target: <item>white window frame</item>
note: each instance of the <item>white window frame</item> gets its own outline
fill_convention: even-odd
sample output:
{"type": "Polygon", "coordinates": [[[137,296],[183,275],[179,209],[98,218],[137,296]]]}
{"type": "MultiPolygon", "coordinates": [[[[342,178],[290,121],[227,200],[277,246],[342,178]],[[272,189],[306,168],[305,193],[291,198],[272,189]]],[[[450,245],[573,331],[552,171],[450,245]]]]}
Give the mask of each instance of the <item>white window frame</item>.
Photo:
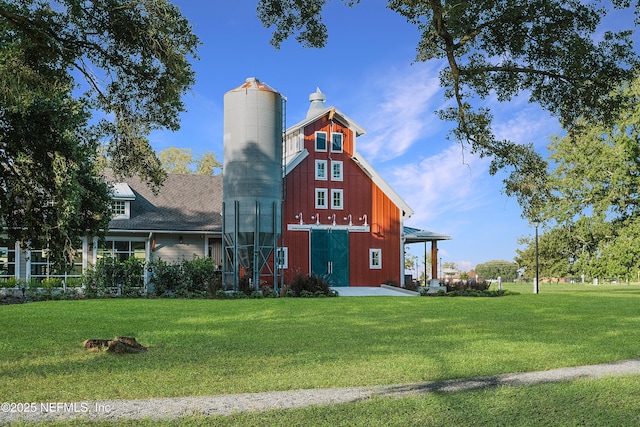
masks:
{"type": "Polygon", "coordinates": [[[315,160],[315,179],[318,180],[322,180],[326,182],[328,173],[327,168],[327,161],[325,160],[315,160]]]}
{"type": "Polygon", "coordinates": [[[344,197],[343,190],[341,189],[332,189],[331,192],[331,208],[337,210],[342,210],[344,207],[344,197]],[[336,196],[338,196],[339,204],[338,206],[334,203],[336,200],[336,196]]]}
{"type": "Polygon", "coordinates": [[[382,269],[382,249],[378,248],[372,248],[370,249],[369,250],[369,268],[372,269],[382,269]]]}
{"type": "Polygon", "coordinates": [[[0,270],[0,278],[2,279],[19,278],[19,273],[20,262],[19,257],[19,251],[16,244],[12,244],[7,240],[3,239],[0,243],[0,266],[2,266],[2,270],[0,270]],[[13,274],[8,273],[13,269],[13,274]]]}
{"type": "Polygon", "coordinates": [[[315,191],[315,207],[318,209],[328,209],[328,198],[329,194],[327,189],[325,188],[316,188],[315,191]],[[320,196],[321,194],[325,203],[318,203],[321,202],[320,197],[320,196]]]}
{"type": "Polygon", "coordinates": [[[132,256],[147,261],[147,246],[148,244],[147,239],[138,237],[111,237],[107,236],[102,246],[98,248],[97,254],[97,258],[108,257],[112,257],[124,260],[132,256]],[[117,247],[121,245],[126,242],[127,249],[121,249],[117,247]],[[134,246],[139,246],[141,242],[144,246],[144,251],[139,247],[134,249],[134,246]]]}
{"type": "Polygon", "coordinates": [[[113,199],[112,202],[112,219],[130,219],[130,200],[121,200],[113,199]],[[116,209],[116,206],[121,207],[121,209],[116,209]]]}
{"type": "Polygon", "coordinates": [[[278,247],[276,250],[276,262],[277,268],[282,269],[288,269],[288,247],[278,247]]]}
{"type": "Polygon", "coordinates": [[[344,136],[342,133],[338,132],[332,132],[331,135],[331,142],[330,140],[331,148],[330,147],[331,152],[334,152],[339,153],[343,152],[344,140],[344,136]],[[340,145],[339,149],[334,149],[334,136],[338,138],[339,135],[340,145]]]}
{"type": "Polygon", "coordinates": [[[27,262],[26,266],[27,280],[34,279],[39,282],[45,279],[54,278],[76,278],[81,277],[84,271],[84,263],[85,255],[84,251],[78,251],[73,261],[73,266],[71,271],[64,272],[56,270],[55,264],[51,262],[50,250],[46,248],[32,248],[27,253],[27,262]]]}
{"type": "Polygon", "coordinates": [[[331,180],[334,181],[343,181],[343,162],[341,161],[333,161],[332,159],[331,164],[331,180]],[[336,176],[336,172],[337,170],[338,174],[336,176]]]}
{"type": "Polygon", "coordinates": [[[320,131],[316,131],[318,132],[315,132],[315,140],[314,138],[315,150],[317,152],[327,152],[328,150],[327,145],[328,147],[329,142],[327,136],[327,132],[320,131]],[[318,136],[323,134],[324,138],[324,149],[320,148],[318,148],[318,136]]]}

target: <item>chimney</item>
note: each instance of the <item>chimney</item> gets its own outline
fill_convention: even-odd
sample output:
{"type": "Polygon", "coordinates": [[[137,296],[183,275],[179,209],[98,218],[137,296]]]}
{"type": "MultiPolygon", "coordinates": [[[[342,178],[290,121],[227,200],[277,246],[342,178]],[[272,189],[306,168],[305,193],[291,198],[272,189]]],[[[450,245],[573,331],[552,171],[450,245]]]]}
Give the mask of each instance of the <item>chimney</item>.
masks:
{"type": "Polygon", "coordinates": [[[326,108],[325,107],[324,103],[326,100],[326,96],[321,92],[319,88],[315,92],[309,95],[310,106],[306,117],[307,119],[317,114],[326,108]]]}

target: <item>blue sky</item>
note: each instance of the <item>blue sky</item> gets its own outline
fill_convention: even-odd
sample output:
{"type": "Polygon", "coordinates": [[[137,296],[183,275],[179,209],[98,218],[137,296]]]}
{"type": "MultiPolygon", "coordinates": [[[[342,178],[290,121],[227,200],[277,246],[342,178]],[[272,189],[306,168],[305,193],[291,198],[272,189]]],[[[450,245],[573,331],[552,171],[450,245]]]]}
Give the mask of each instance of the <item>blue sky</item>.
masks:
{"type": "MultiPolygon", "coordinates": [[[[385,8],[386,0],[366,0],[354,8],[345,7],[341,1],[329,1],[323,16],[329,32],[328,45],[323,49],[302,48],[294,39],[286,41],[279,51],[270,46],[271,30],[263,27],[256,15],[257,0],[237,0],[226,2],[203,0],[173,0],[190,22],[203,43],[199,50],[200,59],[194,63],[197,83],[185,98],[188,111],[182,115],[182,129],[177,132],[155,132],[151,138],[152,146],[158,151],[169,147],[190,148],[196,157],[205,152],[214,152],[221,162],[223,150],[223,94],[242,84],[247,77],[255,77],[276,89],[287,98],[287,125],[303,120],[309,105],[308,97],[318,86],[327,97],[326,106],[333,105],[368,131],[357,140],[357,149],[416,212],[405,225],[450,235],[452,240],[439,243],[439,254],[443,262],[453,262],[465,272],[479,263],[499,259],[512,261],[516,253],[518,238],[534,234],[533,227],[520,217],[521,211],[516,201],[502,194],[502,177],[488,175],[488,161],[462,152],[460,146],[446,139],[449,123],[440,122],[434,113],[445,102],[438,77],[442,62],[413,63],[419,32],[399,15],[385,8]]],[[[557,121],[522,98],[502,105],[490,99],[484,103],[491,108],[495,117],[494,130],[498,136],[522,143],[533,142],[537,150],[544,151],[551,135],[561,132],[557,121]]],[[[422,257],[423,245],[409,245],[410,253],[422,257]]]]}

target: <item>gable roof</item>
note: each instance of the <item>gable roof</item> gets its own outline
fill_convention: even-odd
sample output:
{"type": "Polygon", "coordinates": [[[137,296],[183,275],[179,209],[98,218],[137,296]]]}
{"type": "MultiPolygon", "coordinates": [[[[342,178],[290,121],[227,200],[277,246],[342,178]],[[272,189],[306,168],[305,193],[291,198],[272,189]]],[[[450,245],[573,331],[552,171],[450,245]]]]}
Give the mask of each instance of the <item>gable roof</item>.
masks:
{"type": "Polygon", "coordinates": [[[334,107],[330,106],[320,110],[318,112],[307,117],[301,121],[287,128],[286,132],[287,134],[303,128],[329,113],[332,118],[338,120],[344,125],[353,130],[357,137],[365,134],[366,130],[359,125],[353,120],[334,107]]]}
{"type": "Polygon", "coordinates": [[[131,202],[131,214],[129,219],[115,219],[109,222],[109,230],[114,231],[120,230],[135,231],[178,231],[221,232],[222,228],[221,214],[223,197],[222,192],[222,176],[189,175],[169,174],[156,196],[146,183],[135,177],[127,179],[126,182],[135,196],[135,200],[131,202]]]}
{"type": "Polygon", "coordinates": [[[389,198],[397,206],[402,210],[403,216],[407,218],[413,215],[414,211],[402,198],[375,170],[357,151],[352,158],[355,162],[371,179],[389,198]]]}
{"type": "MultiPolygon", "coordinates": [[[[361,154],[354,152],[352,158],[359,167],[371,178],[375,185],[379,187],[402,211],[404,217],[409,218],[414,212],[412,209],[401,197],[375,170],[364,158],[361,154]]],[[[332,106],[322,109],[316,110],[310,110],[311,114],[306,118],[290,127],[286,130],[286,134],[295,132],[305,128],[306,126],[327,115],[353,130],[357,137],[365,134],[366,130],[359,125],[353,120],[332,106]]],[[[305,149],[290,159],[285,166],[285,175],[291,172],[309,153],[305,149]]]]}

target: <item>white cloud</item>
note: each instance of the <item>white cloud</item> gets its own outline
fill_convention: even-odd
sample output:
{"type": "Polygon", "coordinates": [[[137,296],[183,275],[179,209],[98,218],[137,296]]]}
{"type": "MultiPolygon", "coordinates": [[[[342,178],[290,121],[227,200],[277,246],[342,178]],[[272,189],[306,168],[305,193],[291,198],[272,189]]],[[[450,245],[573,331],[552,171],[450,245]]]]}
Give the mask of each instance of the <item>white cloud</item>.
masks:
{"type": "Polygon", "coordinates": [[[550,135],[559,133],[561,129],[557,120],[552,117],[547,113],[538,108],[529,107],[521,109],[514,113],[512,108],[510,116],[506,111],[496,115],[494,119],[493,130],[498,140],[506,139],[520,144],[533,143],[536,147],[545,148],[549,140],[550,135]]]}
{"type": "Polygon", "coordinates": [[[439,85],[438,67],[420,64],[399,70],[387,70],[380,74],[384,75],[384,79],[368,82],[365,86],[379,88],[381,93],[372,92],[368,89],[366,106],[368,111],[359,113],[359,117],[365,117],[363,124],[368,131],[367,138],[360,142],[358,148],[367,158],[373,161],[383,161],[392,159],[403,155],[415,142],[424,137],[426,130],[439,126],[439,119],[433,114],[442,98],[442,92],[439,85]]]}
{"type": "Polygon", "coordinates": [[[468,153],[463,152],[461,146],[457,144],[452,144],[442,152],[412,164],[406,164],[401,167],[395,167],[392,173],[392,185],[414,210],[414,214],[409,221],[414,224],[429,224],[439,217],[449,215],[453,212],[470,212],[488,202],[484,199],[486,186],[483,182],[488,178],[488,159],[480,159],[468,153]]]}

